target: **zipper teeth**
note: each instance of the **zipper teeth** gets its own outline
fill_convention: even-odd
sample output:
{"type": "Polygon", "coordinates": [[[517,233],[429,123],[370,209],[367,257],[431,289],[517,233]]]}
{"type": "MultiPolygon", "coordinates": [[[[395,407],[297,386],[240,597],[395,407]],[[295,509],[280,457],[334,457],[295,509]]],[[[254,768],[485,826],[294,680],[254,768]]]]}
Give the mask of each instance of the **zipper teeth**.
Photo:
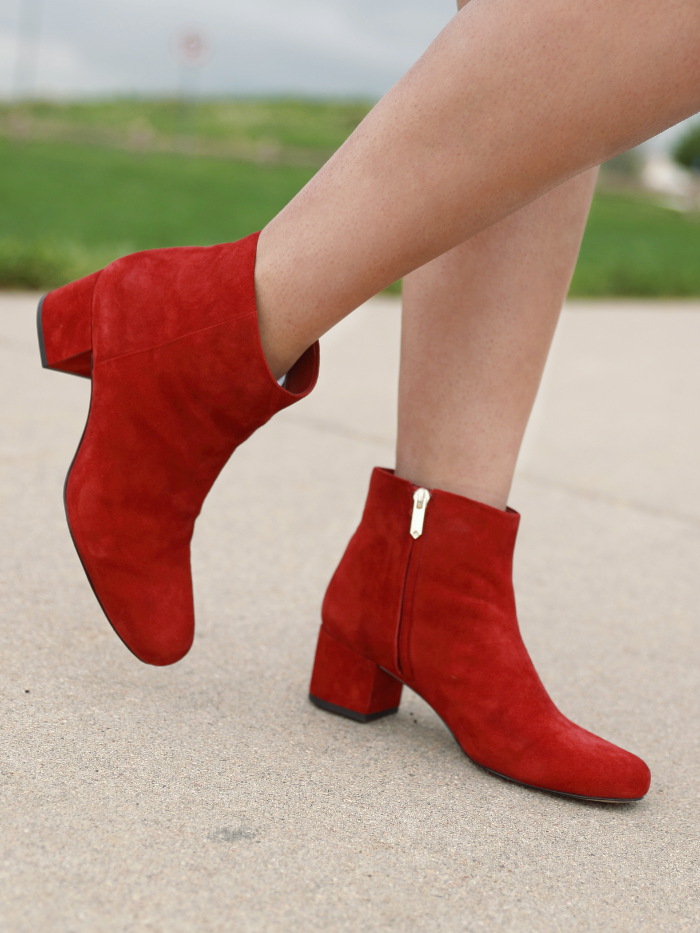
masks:
{"type": "MultiPolygon", "coordinates": [[[[396,663],[399,674],[403,677],[405,672],[402,655],[402,638],[407,626],[407,622],[404,618],[407,591],[414,555],[414,549],[419,538],[422,537],[427,507],[431,497],[430,491],[423,487],[419,487],[414,490],[410,524],[409,529],[410,543],[406,562],[400,601],[396,638],[396,663]]],[[[406,666],[408,666],[408,657],[406,657],[406,666]]]]}
{"type": "Polygon", "coordinates": [[[402,656],[402,635],[405,627],[404,620],[404,610],[409,577],[413,559],[413,555],[415,544],[415,539],[411,538],[402,587],[399,607],[399,611],[396,640],[396,659],[398,672],[402,677],[404,674],[404,668],[402,656]]]}

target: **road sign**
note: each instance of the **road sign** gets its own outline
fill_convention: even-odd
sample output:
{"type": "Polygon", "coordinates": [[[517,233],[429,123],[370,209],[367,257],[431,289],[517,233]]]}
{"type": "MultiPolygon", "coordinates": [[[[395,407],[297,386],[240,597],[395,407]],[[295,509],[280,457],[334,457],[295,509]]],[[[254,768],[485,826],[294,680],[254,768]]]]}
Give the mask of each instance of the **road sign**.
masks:
{"type": "Polygon", "coordinates": [[[177,47],[180,58],[183,63],[191,66],[199,66],[206,60],[209,51],[209,47],[205,37],[201,32],[193,29],[188,29],[179,36],[177,47]]]}

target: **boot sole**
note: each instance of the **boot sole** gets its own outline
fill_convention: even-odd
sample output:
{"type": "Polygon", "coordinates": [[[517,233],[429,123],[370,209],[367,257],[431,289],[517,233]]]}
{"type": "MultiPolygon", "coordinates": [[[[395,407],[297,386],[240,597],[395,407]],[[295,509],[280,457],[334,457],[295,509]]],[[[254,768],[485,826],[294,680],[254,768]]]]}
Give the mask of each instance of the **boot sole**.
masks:
{"type": "MultiPolygon", "coordinates": [[[[528,789],[570,799],[593,803],[629,804],[641,801],[645,797],[627,798],[599,797],[580,795],[529,784],[516,779],[487,767],[474,759],[465,751],[449,727],[440,716],[436,713],[447,729],[466,758],[477,767],[490,774],[506,781],[528,789]]],[[[320,709],[365,724],[398,712],[398,708],[391,709],[368,715],[361,714],[349,709],[329,703],[309,694],[310,701],[320,709]]],[[[416,695],[420,696],[417,691],[413,690],[416,695]]]]}
{"type": "Polygon", "coordinates": [[[320,709],[352,720],[363,724],[378,720],[386,716],[394,714],[398,712],[398,707],[392,708],[378,712],[369,714],[363,714],[328,702],[320,699],[309,693],[309,699],[314,705],[320,709]]]}
{"type": "MultiPolygon", "coordinates": [[[[63,500],[65,516],[70,538],[84,573],[99,606],[112,629],[120,640],[131,653],[141,661],[121,636],[113,624],[101,601],[85,565],[76,542],[71,526],[68,512],[66,495],[68,482],[72,468],[80,450],[90,416],[90,410],[92,399],[92,390],[91,392],[90,405],[81,437],[66,474],[63,486],[63,500]]],[[[36,320],[38,341],[42,365],[46,369],[56,371],[62,371],[49,364],[47,357],[44,334],[42,323],[42,310],[46,295],[39,300],[36,320]]]]}
{"type": "Polygon", "coordinates": [[[42,322],[42,310],[46,295],[43,295],[38,303],[36,320],[38,341],[42,365],[43,368],[50,369],[47,357],[42,322]]]}
{"type": "Polygon", "coordinates": [[[566,798],[593,803],[603,803],[622,804],[635,803],[644,799],[644,797],[630,798],[593,797],[591,796],[579,795],[528,784],[491,769],[477,762],[468,755],[460,746],[463,753],[472,763],[481,769],[491,774],[504,780],[522,787],[566,798]]]}
{"type": "Polygon", "coordinates": [[[139,657],[122,637],[114,625],[101,601],[99,596],[84,562],[74,536],[69,517],[67,503],[67,487],[72,469],[81,448],[84,436],[87,430],[90,414],[90,410],[92,399],[92,389],[91,394],[90,404],[84,428],[79,442],[66,474],[63,487],[63,500],[66,522],[72,543],[88,582],[94,595],[96,600],[106,619],[115,634],[133,656],[143,663],[143,659],[139,657]]]}

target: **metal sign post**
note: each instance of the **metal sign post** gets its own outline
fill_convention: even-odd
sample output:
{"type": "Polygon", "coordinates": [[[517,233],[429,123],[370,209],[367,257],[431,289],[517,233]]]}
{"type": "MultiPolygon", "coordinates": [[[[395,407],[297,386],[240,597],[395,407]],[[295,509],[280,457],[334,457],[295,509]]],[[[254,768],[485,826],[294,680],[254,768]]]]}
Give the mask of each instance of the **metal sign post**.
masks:
{"type": "Polygon", "coordinates": [[[196,125],[197,107],[202,69],[209,57],[210,47],[202,32],[195,29],[186,29],[177,39],[177,53],[179,64],[179,95],[180,99],[179,114],[179,126],[180,148],[190,151],[196,147],[197,129],[196,125]]]}

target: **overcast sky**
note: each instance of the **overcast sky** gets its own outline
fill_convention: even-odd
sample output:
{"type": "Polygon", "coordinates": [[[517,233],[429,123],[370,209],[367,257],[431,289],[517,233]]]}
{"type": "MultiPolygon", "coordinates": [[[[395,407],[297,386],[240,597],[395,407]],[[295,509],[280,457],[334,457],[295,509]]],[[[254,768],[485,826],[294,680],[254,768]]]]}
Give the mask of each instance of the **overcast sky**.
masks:
{"type": "Polygon", "coordinates": [[[41,38],[35,89],[42,93],[57,95],[134,91],[172,93],[178,90],[181,72],[176,53],[179,36],[193,27],[205,37],[211,51],[198,76],[202,92],[228,93],[291,92],[380,96],[420,54],[453,13],[453,0],[195,0],[0,0],[0,94],[8,97],[16,86],[17,37],[22,14],[41,7],[41,38]]]}
{"type": "Polygon", "coordinates": [[[184,80],[204,94],[255,94],[259,93],[378,97],[400,77],[454,13],[455,0],[0,0],[0,97],[10,97],[18,90],[54,97],[122,93],[177,94],[184,80]],[[183,69],[177,54],[179,38],[193,30],[205,39],[208,49],[205,62],[195,71],[183,69]],[[26,68],[17,75],[17,55],[22,21],[30,34],[39,35],[36,69],[31,68],[32,56],[23,58],[26,68]]]}

